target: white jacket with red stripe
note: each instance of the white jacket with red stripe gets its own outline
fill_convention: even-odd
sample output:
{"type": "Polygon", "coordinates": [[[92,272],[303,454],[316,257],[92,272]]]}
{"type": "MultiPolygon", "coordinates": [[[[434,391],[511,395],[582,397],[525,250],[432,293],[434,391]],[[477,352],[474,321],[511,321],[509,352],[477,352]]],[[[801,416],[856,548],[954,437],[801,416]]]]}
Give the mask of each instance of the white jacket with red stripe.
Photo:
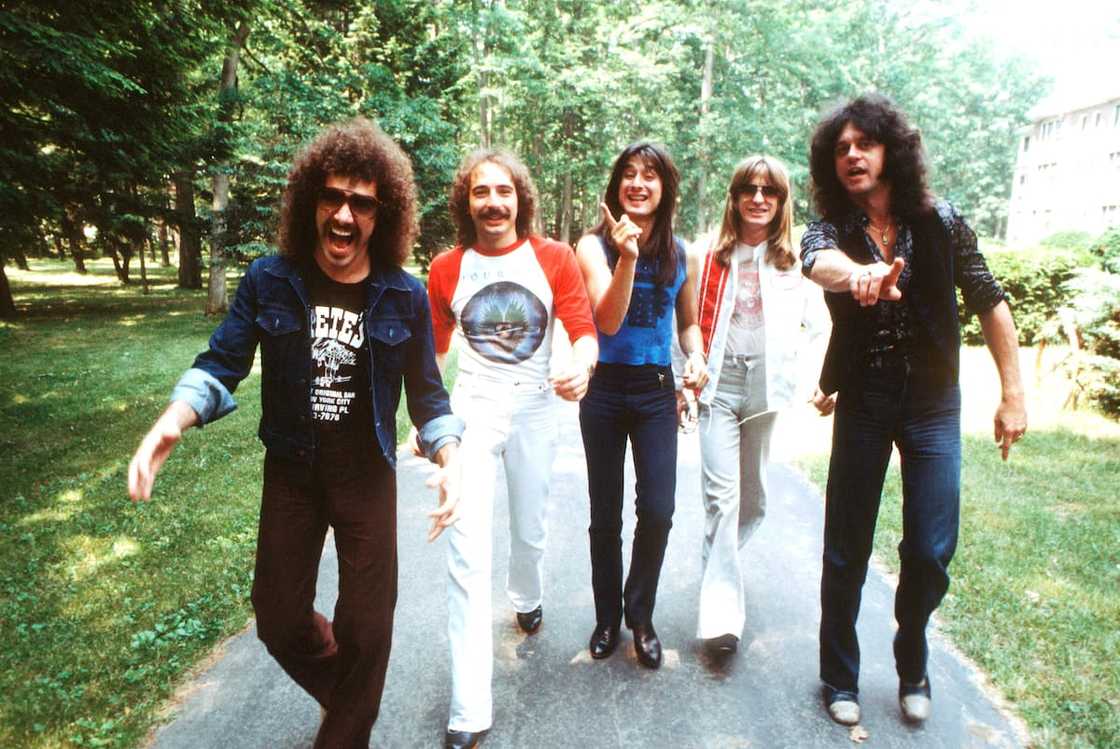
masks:
{"type": "Polygon", "coordinates": [[[766,243],[753,247],[741,243],[736,245],[731,267],[720,264],[711,248],[712,240],[703,240],[703,249],[698,281],[698,314],[710,379],[698,398],[702,404],[710,405],[718,385],[734,303],[738,290],[738,274],[731,270],[751,252],[759,269],[759,280],[764,322],[766,390],[768,411],[778,411],[791,405],[805,383],[815,383],[818,372],[807,373],[799,368],[799,356],[809,342],[819,338],[828,328],[828,318],[820,287],[805,278],[798,262],[786,270],[779,270],[765,260],[766,243]]]}

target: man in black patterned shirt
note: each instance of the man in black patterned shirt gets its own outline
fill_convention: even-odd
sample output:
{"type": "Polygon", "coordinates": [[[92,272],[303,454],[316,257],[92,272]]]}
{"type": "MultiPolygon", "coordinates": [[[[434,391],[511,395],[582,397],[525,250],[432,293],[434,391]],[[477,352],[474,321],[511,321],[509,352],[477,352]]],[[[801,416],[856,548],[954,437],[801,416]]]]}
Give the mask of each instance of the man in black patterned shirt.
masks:
{"type": "Polygon", "coordinates": [[[810,166],[820,221],[810,223],[802,240],[802,272],[824,288],[834,327],[820,380],[819,407],[826,408],[824,397],[838,392],[827,490],[821,594],[820,671],[829,716],[843,724],[858,724],[859,647],[855,627],[891,445],[900,450],[903,502],[903,538],[899,548],[901,567],[894,608],[898,626],[894,642],[900,706],[905,719],[917,723],[927,718],[931,707],[926,625],[950,584],[947,568],[956,547],[959,519],[961,440],[960,436],[959,333],[956,288],[960,288],[966,307],[980,316],[983,333],[1000,375],[1003,395],[994,419],[994,435],[1006,461],[1011,446],[1027,429],[1018,363],[1017,334],[1003,290],[989,272],[971,229],[951,205],[934,199],[927,187],[921,137],[890,100],[867,94],[837,108],[822,120],[812,139],[810,166]]]}

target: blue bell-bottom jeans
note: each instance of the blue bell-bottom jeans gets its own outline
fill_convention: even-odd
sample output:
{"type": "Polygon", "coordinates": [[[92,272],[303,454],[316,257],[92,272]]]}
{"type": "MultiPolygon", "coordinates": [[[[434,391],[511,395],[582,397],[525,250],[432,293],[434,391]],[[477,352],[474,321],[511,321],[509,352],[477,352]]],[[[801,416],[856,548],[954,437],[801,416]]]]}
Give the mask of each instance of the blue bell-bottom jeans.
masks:
{"type": "Polygon", "coordinates": [[[901,463],[903,536],[898,548],[901,566],[894,611],[898,626],[894,647],[897,674],[907,683],[917,683],[925,676],[928,653],[926,629],[929,618],[941,601],[949,586],[948,566],[958,541],[961,445],[959,385],[938,374],[904,365],[891,369],[866,371],[862,382],[839,393],[827,487],[821,592],[820,677],[833,689],[857,692],[860,661],[856,625],[885,475],[893,445],[898,447],[901,463]]]}

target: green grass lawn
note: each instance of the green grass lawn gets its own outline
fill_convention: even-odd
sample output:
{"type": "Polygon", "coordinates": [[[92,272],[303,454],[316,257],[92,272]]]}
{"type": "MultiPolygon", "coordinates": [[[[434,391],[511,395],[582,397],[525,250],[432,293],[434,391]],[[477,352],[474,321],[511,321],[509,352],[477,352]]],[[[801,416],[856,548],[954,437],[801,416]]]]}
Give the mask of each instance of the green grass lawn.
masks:
{"type": "MultiPolygon", "coordinates": [[[[221,639],[243,628],[251,615],[249,596],[255,547],[263,451],[255,433],[260,411],[258,374],[252,374],[236,392],[239,410],[201,431],[191,430],[160,474],[151,503],[131,505],[126,492],[126,466],[142,435],[166,404],[170,388],[205,344],[217,320],[203,315],[205,293],[175,290],[174,269],[151,268],[152,295],[116,283],[110,261],[92,261],[88,277],[77,276],[67,261],[33,260],[31,273],[8,270],[23,318],[0,324],[0,603],[0,747],[133,746],[145,735],[183,675],[221,639]]],[[[408,434],[407,414],[398,414],[398,435],[408,434]]]]}
{"type": "MultiPolygon", "coordinates": [[[[950,571],[954,581],[938,614],[944,631],[994,682],[1026,721],[1037,747],[1120,747],[1120,500],[1117,487],[1120,474],[1120,430],[1092,414],[1067,414],[1031,433],[1013,449],[1011,463],[1003,464],[988,435],[966,435],[964,445],[961,537],[950,571]]],[[[900,486],[896,464],[892,466],[884,492],[875,545],[877,558],[897,574],[897,545],[901,537],[900,486]]],[[[809,476],[823,487],[828,456],[818,455],[802,461],[809,476]]]]}

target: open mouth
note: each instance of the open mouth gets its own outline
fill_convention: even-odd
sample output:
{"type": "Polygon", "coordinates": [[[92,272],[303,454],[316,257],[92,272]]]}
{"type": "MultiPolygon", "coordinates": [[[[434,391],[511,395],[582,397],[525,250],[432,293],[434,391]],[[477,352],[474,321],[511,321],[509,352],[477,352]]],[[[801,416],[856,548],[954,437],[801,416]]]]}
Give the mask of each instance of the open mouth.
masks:
{"type": "Polygon", "coordinates": [[[863,176],[867,174],[867,169],[860,167],[853,167],[848,169],[847,174],[850,177],[856,177],[863,176]]]}
{"type": "Polygon", "coordinates": [[[351,244],[353,240],[355,232],[351,229],[342,229],[334,227],[330,227],[328,231],[328,237],[330,245],[335,249],[342,250],[348,248],[351,244]]]}

